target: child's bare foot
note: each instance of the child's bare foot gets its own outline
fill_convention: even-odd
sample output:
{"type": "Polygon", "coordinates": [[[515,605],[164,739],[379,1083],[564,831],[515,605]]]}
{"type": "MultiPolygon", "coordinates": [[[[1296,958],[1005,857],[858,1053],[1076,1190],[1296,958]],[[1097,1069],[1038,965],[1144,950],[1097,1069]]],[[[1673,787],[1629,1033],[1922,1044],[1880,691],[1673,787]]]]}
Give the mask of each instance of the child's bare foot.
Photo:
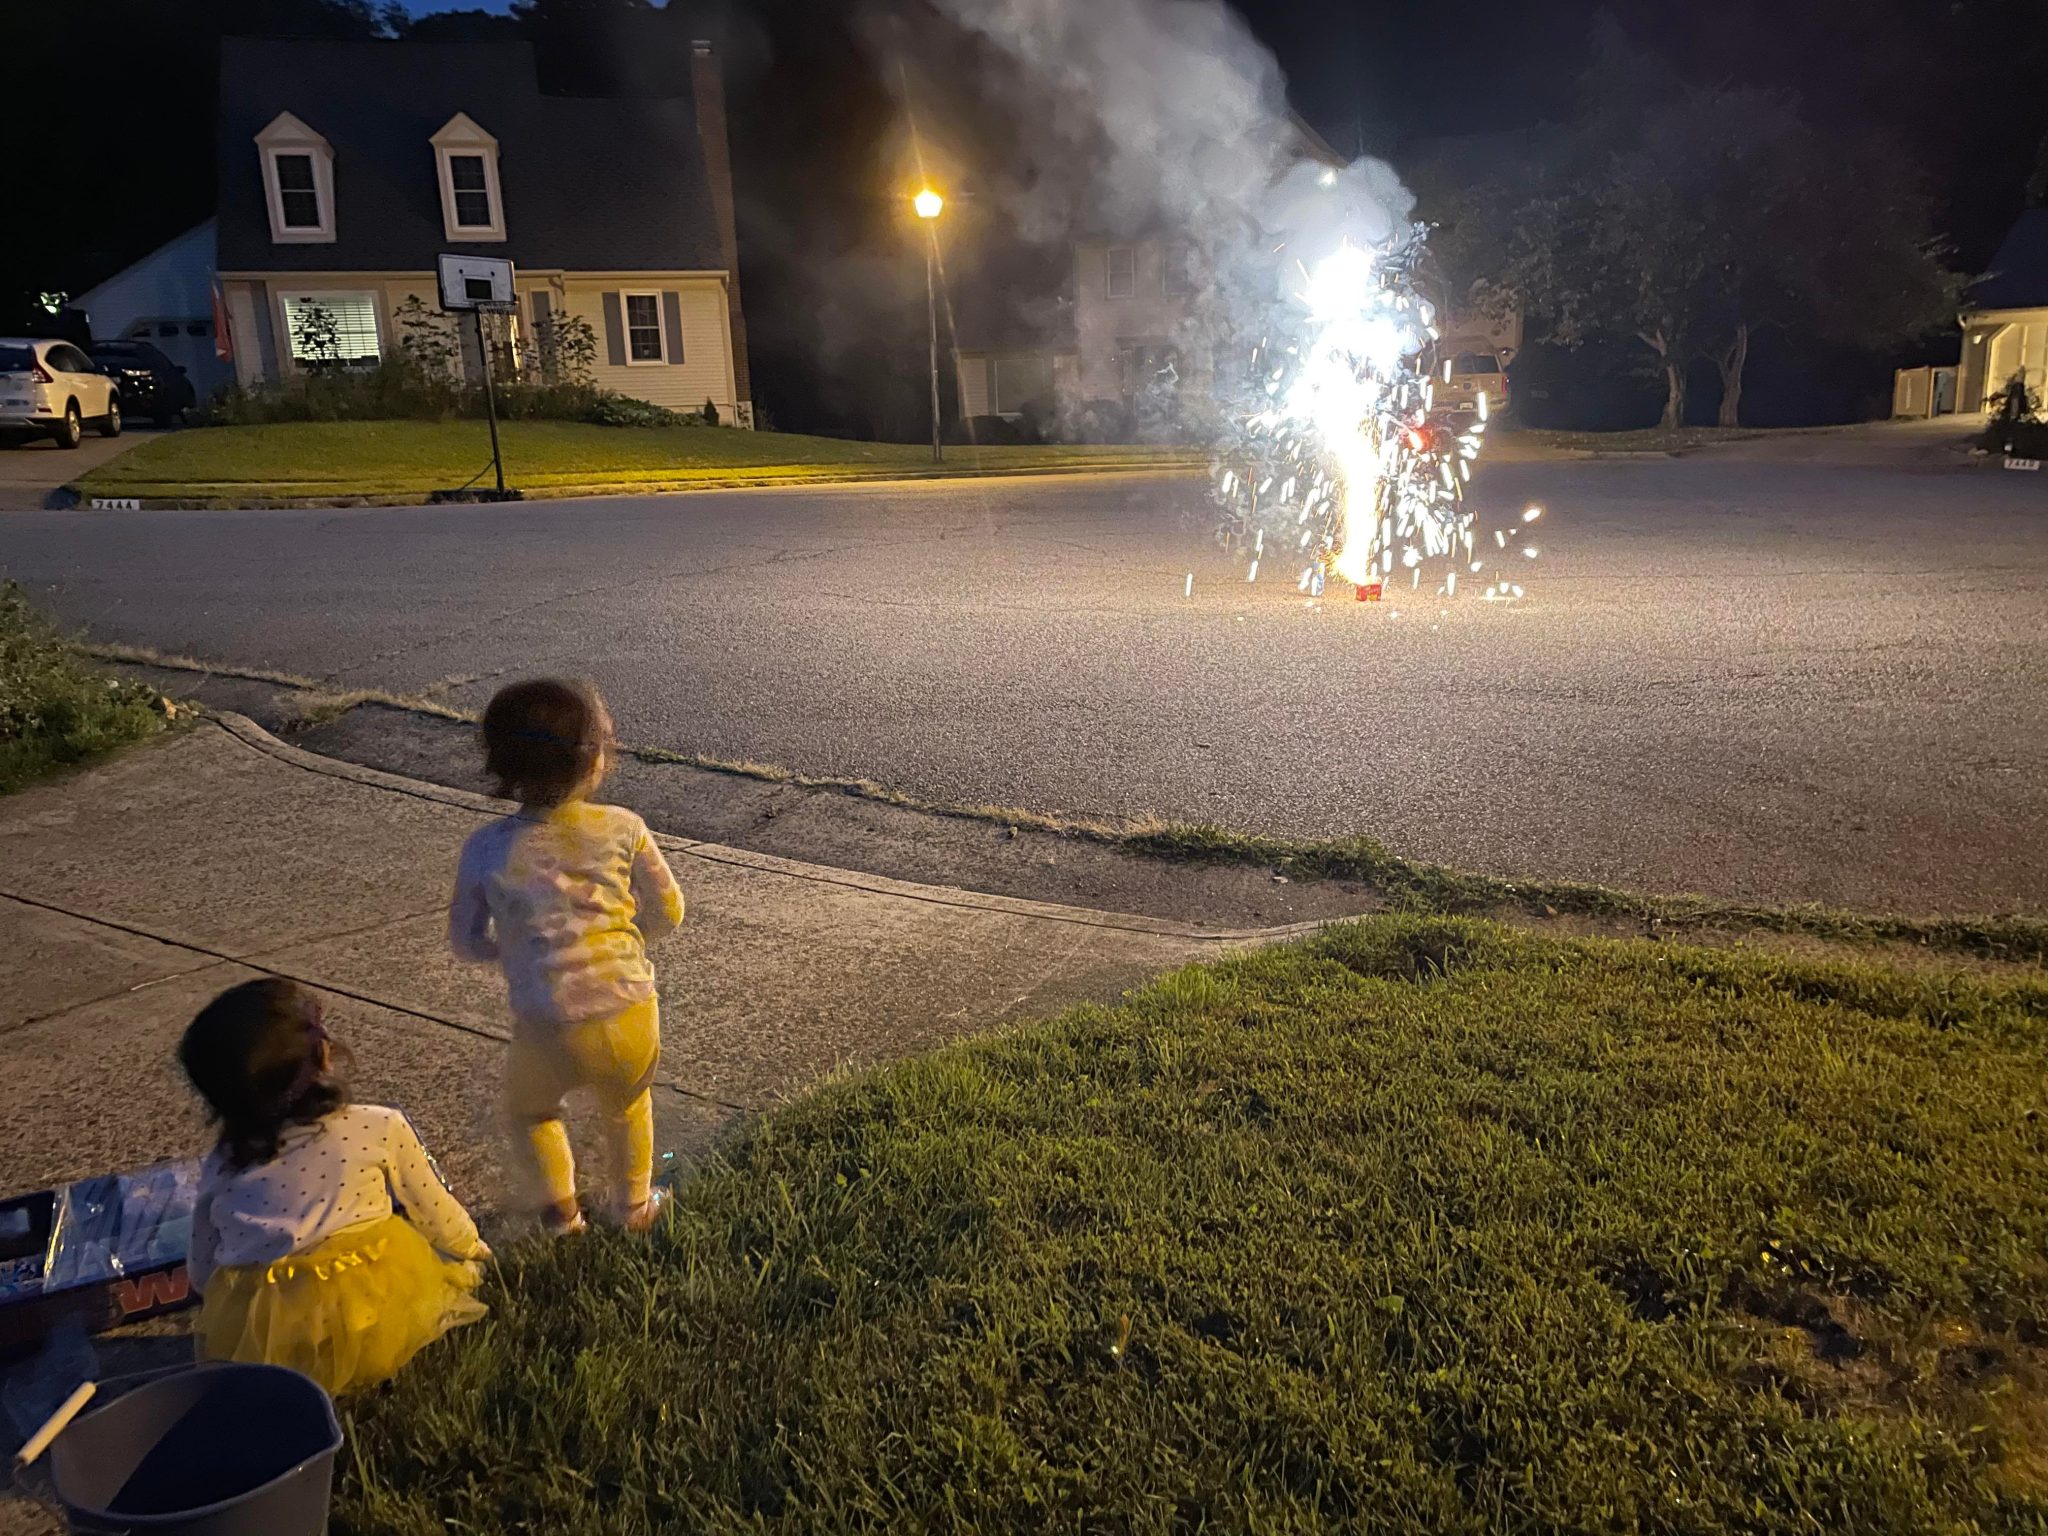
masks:
{"type": "Polygon", "coordinates": [[[621,1217],[621,1226],[628,1232],[643,1234],[651,1231],[658,1222],[668,1202],[668,1193],[661,1189],[653,1189],[645,1201],[623,1213],[621,1217]]]}

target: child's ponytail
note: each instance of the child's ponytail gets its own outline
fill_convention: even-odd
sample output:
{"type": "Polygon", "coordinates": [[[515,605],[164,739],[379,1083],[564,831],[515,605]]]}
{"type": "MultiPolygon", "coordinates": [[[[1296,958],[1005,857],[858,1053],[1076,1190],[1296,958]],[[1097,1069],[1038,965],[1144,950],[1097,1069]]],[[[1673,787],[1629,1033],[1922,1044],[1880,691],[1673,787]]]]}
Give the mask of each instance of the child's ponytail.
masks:
{"type": "Polygon", "coordinates": [[[286,979],[270,977],[244,983],[221,993],[196,1016],[180,1043],[180,1060],[189,1078],[207,1102],[220,1129],[220,1144],[232,1165],[245,1168],[276,1156],[282,1132],[291,1125],[316,1121],[346,1102],[346,1090],[337,1070],[337,1053],[322,1024],[318,1000],[311,992],[286,979]]]}

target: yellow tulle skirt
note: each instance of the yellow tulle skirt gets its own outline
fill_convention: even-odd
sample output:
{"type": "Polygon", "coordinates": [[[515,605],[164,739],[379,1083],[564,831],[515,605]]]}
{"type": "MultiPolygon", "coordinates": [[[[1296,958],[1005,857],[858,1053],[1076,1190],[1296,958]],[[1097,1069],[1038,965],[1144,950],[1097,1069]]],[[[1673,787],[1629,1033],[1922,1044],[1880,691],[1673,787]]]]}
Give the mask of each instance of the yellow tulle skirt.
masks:
{"type": "Polygon", "coordinates": [[[475,1297],[481,1278],[480,1264],[448,1262],[403,1217],[395,1216],[342,1231],[308,1251],[267,1265],[225,1266],[211,1275],[198,1324],[201,1358],[282,1365],[302,1372],[337,1396],[388,1381],[424,1346],[488,1312],[475,1297]]]}

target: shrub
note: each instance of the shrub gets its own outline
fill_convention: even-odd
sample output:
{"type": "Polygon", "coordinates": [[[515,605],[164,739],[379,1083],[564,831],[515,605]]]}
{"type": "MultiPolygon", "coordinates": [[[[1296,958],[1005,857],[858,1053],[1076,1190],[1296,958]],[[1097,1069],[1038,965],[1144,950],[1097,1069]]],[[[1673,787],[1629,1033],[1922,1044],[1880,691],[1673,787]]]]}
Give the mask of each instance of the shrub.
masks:
{"type": "MultiPolygon", "coordinates": [[[[203,414],[209,425],[259,425],[284,422],[378,420],[441,420],[483,417],[488,407],[482,384],[463,377],[465,345],[461,322],[411,294],[395,311],[399,340],[380,362],[368,368],[345,367],[337,360],[334,318],[318,305],[301,310],[293,332],[300,352],[315,358],[299,375],[282,382],[226,390],[203,414]]],[[[532,335],[515,336],[506,315],[486,316],[484,334],[491,353],[496,412],[501,418],[582,421],[600,425],[669,426],[692,424],[699,418],[602,390],[592,379],[597,344],[590,323],[578,316],[556,313],[532,335]]]]}
{"type": "Polygon", "coordinates": [[[2022,377],[2016,375],[1987,400],[1987,422],[1978,443],[1988,451],[2027,457],[2038,457],[2048,433],[2043,430],[2040,395],[2027,387],[2022,377]],[[2032,443],[2030,449],[2022,443],[2032,443]]]}
{"type": "MultiPolygon", "coordinates": [[[[228,389],[205,411],[205,424],[229,426],[314,421],[400,420],[440,421],[484,416],[486,405],[483,388],[424,370],[400,350],[370,369],[313,372],[283,383],[228,389]]],[[[496,382],[496,410],[501,419],[562,420],[616,426],[674,426],[694,424],[698,418],[603,390],[590,383],[532,381],[518,378],[496,382]]]]}
{"type": "Polygon", "coordinates": [[[50,770],[154,733],[162,724],[153,691],[101,674],[72,651],[49,620],[34,609],[18,584],[0,581],[0,793],[11,791],[50,770]]]}
{"type": "Polygon", "coordinates": [[[607,392],[598,395],[581,415],[579,419],[598,425],[622,427],[672,427],[695,424],[698,419],[649,402],[607,392]]]}
{"type": "Polygon", "coordinates": [[[1994,451],[2002,451],[2013,457],[2039,460],[2048,458],[2048,422],[2034,421],[2020,421],[2000,430],[1994,423],[1993,431],[1999,431],[2001,440],[1985,444],[1994,451]]]}

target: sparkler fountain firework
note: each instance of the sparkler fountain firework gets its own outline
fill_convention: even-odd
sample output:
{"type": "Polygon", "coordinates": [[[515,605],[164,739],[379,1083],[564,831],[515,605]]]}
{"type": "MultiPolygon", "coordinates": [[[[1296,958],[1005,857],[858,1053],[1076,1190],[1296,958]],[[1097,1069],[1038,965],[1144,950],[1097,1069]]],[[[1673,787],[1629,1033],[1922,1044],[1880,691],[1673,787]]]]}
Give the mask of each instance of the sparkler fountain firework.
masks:
{"type": "Polygon", "coordinates": [[[1506,551],[1510,534],[1500,530],[1492,550],[1482,550],[1465,493],[1488,423],[1488,402],[1481,396],[1468,426],[1454,431],[1433,415],[1435,375],[1425,363],[1439,335],[1434,307],[1417,289],[1416,268],[1425,247],[1423,226],[1410,224],[1376,245],[1343,240],[1311,267],[1296,258],[1294,290],[1277,320],[1282,337],[1268,336],[1253,354],[1253,376],[1264,400],[1244,418],[1240,439],[1213,466],[1214,485],[1225,512],[1223,537],[1249,559],[1247,579],[1256,580],[1261,563],[1284,562],[1304,592],[1319,597],[1332,573],[1369,594],[1404,570],[1413,588],[1429,578],[1437,596],[1455,597],[1461,575],[1480,578],[1487,600],[1519,599],[1524,590],[1503,571],[1488,571],[1489,557],[1506,551]]]}
{"type": "Polygon", "coordinates": [[[1509,533],[1481,541],[1463,497],[1486,427],[1484,408],[1455,432],[1433,411],[1431,368],[1438,318],[1417,283],[1424,245],[1413,198],[1390,166],[1366,156],[1344,165],[1290,112],[1277,62],[1222,0],[935,0],[938,9],[1018,66],[991,78],[1008,124],[1031,123],[1004,146],[1024,167],[1006,212],[1032,238],[1071,236],[1077,210],[1095,230],[1174,231],[1197,249],[1204,281],[1165,340],[1212,392],[1236,441],[1218,447],[1214,479],[1230,541],[1247,556],[1250,577],[1279,561],[1317,596],[1331,573],[1369,590],[1401,575],[1451,597],[1461,584],[1500,599],[1522,593],[1498,566],[1509,533]],[[1229,358],[1251,358],[1250,398],[1231,394],[1229,358]]]}

